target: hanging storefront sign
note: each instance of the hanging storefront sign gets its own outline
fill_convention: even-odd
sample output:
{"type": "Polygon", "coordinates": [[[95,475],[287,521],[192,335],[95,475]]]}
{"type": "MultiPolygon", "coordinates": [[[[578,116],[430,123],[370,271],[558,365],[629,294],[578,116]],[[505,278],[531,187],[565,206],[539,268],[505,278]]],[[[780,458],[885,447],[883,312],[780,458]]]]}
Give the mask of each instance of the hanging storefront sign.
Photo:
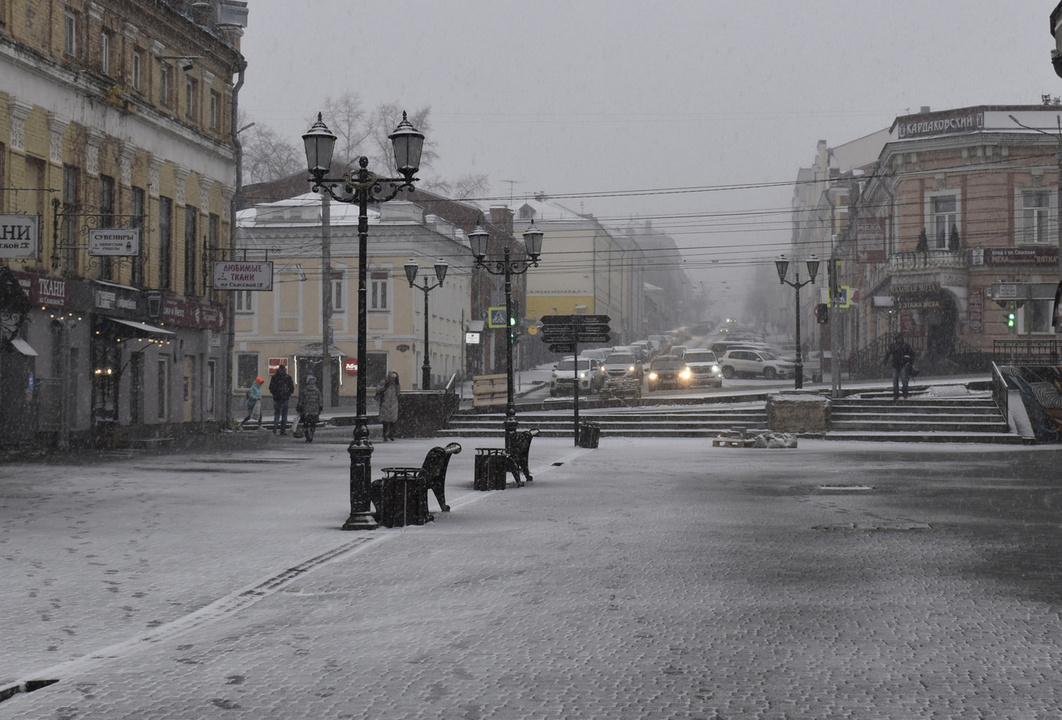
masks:
{"type": "Polygon", "coordinates": [[[101,228],[89,230],[89,254],[93,256],[140,256],[140,229],[125,229],[101,228]]]}
{"type": "Polygon", "coordinates": [[[859,262],[866,264],[871,263],[883,263],[887,261],[885,245],[885,218],[857,218],[856,236],[857,240],[857,255],[859,262]]]}
{"type": "Polygon", "coordinates": [[[213,288],[217,290],[246,290],[269,291],[273,289],[273,261],[255,262],[215,261],[213,265],[213,288]]]}
{"type": "Polygon", "coordinates": [[[968,328],[971,333],[982,333],[984,328],[984,288],[974,288],[968,295],[967,302],[968,328]]]}
{"type": "Polygon", "coordinates": [[[35,215],[0,215],[0,258],[33,258],[38,255],[39,239],[39,217],[35,215]]]}
{"type": "Polygon", "coordinates": [[[984,248],[984,261],[986,265],[1056,265],[1058,261],[1058,247],[1015,247],[1013,248],[984,248]]]}

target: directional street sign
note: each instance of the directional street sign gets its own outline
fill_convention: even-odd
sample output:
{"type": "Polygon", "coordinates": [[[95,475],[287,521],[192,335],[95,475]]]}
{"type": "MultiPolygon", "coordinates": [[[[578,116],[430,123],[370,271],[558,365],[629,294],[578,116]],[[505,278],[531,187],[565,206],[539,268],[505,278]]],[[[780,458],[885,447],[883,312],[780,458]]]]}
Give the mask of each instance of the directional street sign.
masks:
{"type": "Polygon", "coordinates": [[[584,324],[587,323],[599,323],[606,324],[610,322],[610,317],[606,315],[556,315],[552,316],[545,316],[541,318],[542,325],[568,325],[576,323],[584,324]]]}
{"type": "Polygon", "coordinates": [[[549,350],[554,353],[573,353],[575,349],[574,343],[558,343],[549,345],[549,350]]]}
{"type": "Polygon", "coordinates": [[[593,323],[591,324],[580,324],[576,326],[579,332],[583,333],[606,334],[610,332],[610,326],[606,323],[593,323]]]}
{"type": "Polygon", "coordinates": [[[580,334],[578,338],[580,343],[593,344],[601,344],[609,342],[610,338],[606,332],[605,334],[580,334]]]}

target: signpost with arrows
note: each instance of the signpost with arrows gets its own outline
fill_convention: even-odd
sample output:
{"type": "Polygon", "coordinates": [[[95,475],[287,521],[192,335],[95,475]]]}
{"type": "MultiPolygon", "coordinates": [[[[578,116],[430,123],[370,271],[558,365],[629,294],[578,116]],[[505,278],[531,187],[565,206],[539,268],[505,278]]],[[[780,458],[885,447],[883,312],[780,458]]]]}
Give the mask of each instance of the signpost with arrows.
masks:
{"type": "Polygon", "coordinates": [[[547,344],[552,353],[571,353],[575,358],[574,368],[573,405],[575,442],[579,443],[579,376],[578,350],[579,344],[598,344],[607,343],[610,338],[609,315],[583,315],[567,315],[545,316],[541,318],[542,326],[541,334],[543,342],[547,344]]]}

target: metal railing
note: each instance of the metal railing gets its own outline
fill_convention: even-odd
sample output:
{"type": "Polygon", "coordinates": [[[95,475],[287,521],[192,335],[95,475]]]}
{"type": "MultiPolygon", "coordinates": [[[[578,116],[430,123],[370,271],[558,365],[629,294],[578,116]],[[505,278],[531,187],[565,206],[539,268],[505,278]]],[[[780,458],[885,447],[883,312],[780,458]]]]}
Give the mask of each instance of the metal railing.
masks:
{"type": "Polygon", "coordinates": [[[993,361],[991,364],[991,388],[993,400],[1003,417],[1004,421],[1009,422],[1009,390],[1006,382],[998,365],[993,361]]]}
{"type": "Polygon", "coordinates": [[[994,340],[993,345],[993,359],[997,361],[1012,364],[1041,365],[1059,365],[1059,358],[1058,341],[1052,338],[1034,339],[1030,336],[1024,339],[1014,339],[994,340]]]}

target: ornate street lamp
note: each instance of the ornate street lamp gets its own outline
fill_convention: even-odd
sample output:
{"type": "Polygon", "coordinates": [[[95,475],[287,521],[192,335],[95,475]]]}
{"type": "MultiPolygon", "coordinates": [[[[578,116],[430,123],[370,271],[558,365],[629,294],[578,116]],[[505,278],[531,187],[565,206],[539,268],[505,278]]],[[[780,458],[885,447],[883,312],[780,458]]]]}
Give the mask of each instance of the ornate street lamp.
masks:
{"type": "Polygon", "coordinates": [[[815,255],[811,255],[806,262],[807,269],[810,279],[802,283],[800,280],[799,269],[795,269],[795,282],[786,280],[787,271],[790,263],[786,256],[782,254],[775,262],[780,283],[789,285],[795,289],[795,333],[796,351],[794,387],[798,390],[802,388],[803,382],[803,366],[801,345],[800,298],[800,288],[804,286],[815,282],[820,262],[815,255]]]}
{"type": "Polygon", "coordinates": [[[357,160],[358,167],[340,178],[326,178],[330,171],[336,138],[323,122],[321,114],[303,138],[312,191],[327,192],[333,201],[359,205],[358,233],[359,245],[358,329],[356,399],[356,415],[353,439],[347,450],[351,457],[350,476],[350,515],[342,528],[346,530],[374,529],[377,525],[370,512],[370,486],[372,445],[370,441],[366,409],[367,329],[367,273],[368,205],[392,200],[404,189],[413,190],[425,137],[411,125],[404,111],[402,121],[388,138],[392,141],[397,170],[401,177],[395,178],[381,177],[367,169],[368,159],[363,156],[357,160]]]}
{"type": "Polygon", "coordinates": [[[5,266],[0,266],[0,346],[14,339],[18,334],[31,309],[31,304],[13,272],[5,266]]]}
{"type": "Polygon", "coordinates": [[[424,359],[422,367],[422,375],[421,390],[427,390],[431,389],[431,372],[429,356],[429,312],[428,297],[430,291],[442,286],[448,269],[448,264],[441,259],[436,262],[434,266],[437,283],[433,284],[426,277],[421,285],[415,285],[419,267],[412,257],[404,266],[406,276],[411,288],[418,288],[423,290],[424,298],[424,359]]]}
{"type": "Polygon", "coordinates": [[[533,266],[537,267],[542,247],[543,233],[536,228],[533,219],[528,229],[523,234],[526,259],[511,259],[508,243],[504,249],[504,258],[500,260],[487,260],[489,234],[479,225],[468,235],[476,265],[492,275],[503,275],[504,279],[507,330],[506,339],[506,386],[507,390],[506,415],[504,423],[505,445],[506,451],[511,452],[513,447],[513,439],[518,426],[515,408],[513,368],[513,348],[514,332],[512,322],[512,275],[524,274],[533,266]]]}

